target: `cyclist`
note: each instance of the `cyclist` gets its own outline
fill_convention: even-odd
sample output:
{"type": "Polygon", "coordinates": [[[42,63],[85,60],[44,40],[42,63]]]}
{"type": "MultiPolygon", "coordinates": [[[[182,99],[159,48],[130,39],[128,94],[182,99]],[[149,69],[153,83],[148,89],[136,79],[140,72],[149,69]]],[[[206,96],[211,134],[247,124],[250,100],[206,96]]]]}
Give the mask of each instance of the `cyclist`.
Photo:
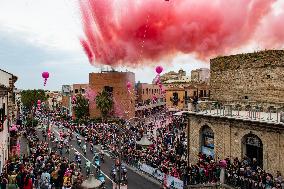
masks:
{"type": "Polygon", "coordinates": [[[85,143],[82,147],[82,149],[85,156],[86,154],[86,148],[87,148],[85,143]]]}
{"type": "Polygon", "coordinates": [[[86,172],[87,176],[89,176],[91,169],[91,163],[92,162],[88,161],[86,163],[86,172]]]}

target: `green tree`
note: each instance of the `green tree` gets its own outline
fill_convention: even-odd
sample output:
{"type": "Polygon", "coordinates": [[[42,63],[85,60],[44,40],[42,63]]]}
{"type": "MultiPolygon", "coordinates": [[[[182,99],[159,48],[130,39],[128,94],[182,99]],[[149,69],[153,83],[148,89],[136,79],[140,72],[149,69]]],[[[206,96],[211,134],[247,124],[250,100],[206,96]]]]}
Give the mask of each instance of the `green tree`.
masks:
{"type": "Polygon", "coordinates": [[[103,118],[105,119],[113,109],[113,106],[114,104],[112,96],[106,91],[104,90],[98,94],[95,99],[96,101],[96,105],[100,111],[103,118]]]}
{"type": "Polygon", "coordinates": [[[42,100],[40,101],[43,102],[47,100],[47,97],[44,90],[38,89],[40,90],[23,90],[21,93],[21,100],[24,107],[30,111],[34,105],[35,107],[36,105],[38,100],[42,100]]]}
{"type": "Polygon", "coordinates": [[[85,97],[80,94],[76,98],[76,103],[74,107],[74,111],[76,118],[76,119],[81,120],[86,120],[89,116],[89,102],[85,97]]]}

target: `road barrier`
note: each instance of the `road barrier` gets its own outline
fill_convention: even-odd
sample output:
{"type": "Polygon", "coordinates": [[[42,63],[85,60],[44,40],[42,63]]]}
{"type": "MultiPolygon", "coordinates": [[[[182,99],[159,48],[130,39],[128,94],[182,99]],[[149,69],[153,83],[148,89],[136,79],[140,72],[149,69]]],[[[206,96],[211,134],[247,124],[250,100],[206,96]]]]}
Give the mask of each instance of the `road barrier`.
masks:
{"type": "Polygon", "coordinates": [[[166,182],[167,184],[170,188],[183,189],[184,185],[182,180],[179,179],[169,175],[164,176],[166,175],[158,169],[152,167],[146,164],[140,164],[139,169],[140,170],[145,173],[160,181],[164,181],[164,178],[166,178],[166,182]]]}

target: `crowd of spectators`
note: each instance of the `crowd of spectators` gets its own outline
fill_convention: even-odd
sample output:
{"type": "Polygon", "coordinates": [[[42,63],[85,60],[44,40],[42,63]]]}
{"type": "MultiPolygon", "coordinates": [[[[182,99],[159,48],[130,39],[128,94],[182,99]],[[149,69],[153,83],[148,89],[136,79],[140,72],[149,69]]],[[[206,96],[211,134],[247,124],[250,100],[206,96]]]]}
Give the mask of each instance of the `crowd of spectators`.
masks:
{"type": "MultiPolygon", "coordinates": [[[[119,144],[121,141],[122,147],[121,151],[123,160],[127,163],[134,166],[138,166],[138,164],[145,163],[150,166],[158,169],[165,173],[175,177],[184,181],[184,185],[190,185],[214,183],[220,182],[220,177],[221,167],[218,161],[210,156],[205,155],[200,153],[198,162],[192,162],[188,167],[187,164],[185,127],[182,117],[171,116],[169,113],[158,114],[147,117],[147,122],[145,119],[138,122],[135,126],[130,124],[125,124],[119,127],[116,123],[92,123],[86,126],[73,126],[73,129],[92,140],[96,143],[108,148],[116,157],[119,153],[119,144]],[[146,136],[153,143],[145,148],[145,146],[137,145],[137,141],[146,136]]],[[[232,186],[243,188],[279,188],[283,187],[283,181],[280,172],[274,177],[260,168],[255,160],[244,157],[243,159],[226,159],[227,165],[225,171],[226,183],[232,186]]]]}
{"type": "Polygon", "coordinates": [[[68,158],[63,157],[48,147],[48,143],[43,141],[38,138],[39,134],[33,129],[24,129],[28,132],[25,136],[29,146],[29,151],[28,155],[23,154],[22,156],[9,159],[2,172],[1,177],[1,189],[9,188],[22,189],[46,189],[57,188],[64,189],[79,188],[83,180],[83,176],[80,171],[76,166],[76,164],[69,161],[68,158]]]}
{"type": "MultiPolygon", "coordinates": [[[[106,148],[116,157],[121,152],[123,161],[132,166],[138,166],[144,163],[165,173],[183,181],[185,185],[189,185],[219,183],[222,170],[220,161],[201,153],[198,156],[198,162],[191,162],[190,166],[187,163],[185,126],[183,117],[173,116],[168,112],[158,112],[149,116],[134,123],[125,123],[121,124],[115,123],[90,123],[86,125],[81,125],[75,124],[70,121],[51,119],[51,124],[60,125],[67,127],[71,130],[80,134],[87,138],[87,140],[106,148]],[[136,144],[143,138],[147,137],[152,144],[145,146],[136,144]],[[121,143],[121,151],[118,150],[121,143]]],[[[71,163],[66,159],[53,152],[48,152],[47,144],[43,142],[38,142],[37,137],[28,137],[31,148],[31,156],[8,163],[7,174],[11,175],[15,174],[17,179],[21,173],[23,178],[31,178],[31,180],[36,186],[41,185],[36,183],[42,183],[42,175],[44,171],[50,174],[50,183],[56,186],[69,187],[66,183],[64,178],[68,177],[71,185],[75,185],[81,182],[80,173],[75,171],[75,165],[71,163]],[[73,180],[76,175],[76,182],[73,180]],[[9,167],[17,167],[13,169],[9,167]],[[51,175],[58,175],[54,177],[51,175]]],[[[238,188],[253,189],[277,189],[284,188],[281,173],[277,172],[275,176],[266,172],[260,168],[256,159],[245,158],[226,159],[225,174],[225,183],[238,188]]],[[[25,179],[20,182],[16,179],[19,186],[29,182],[25,179]]],[[[3,178],[8,178],[3,173],[3,178]]]]}

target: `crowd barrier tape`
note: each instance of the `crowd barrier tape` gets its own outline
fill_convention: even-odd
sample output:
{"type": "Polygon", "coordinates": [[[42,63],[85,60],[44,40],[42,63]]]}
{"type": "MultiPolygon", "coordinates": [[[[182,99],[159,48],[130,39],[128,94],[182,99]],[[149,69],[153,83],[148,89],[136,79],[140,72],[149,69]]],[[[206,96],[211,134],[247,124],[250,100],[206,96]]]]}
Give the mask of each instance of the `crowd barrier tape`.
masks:
{"type": "MultiPolygon", "coordinates": [[[[146,164],[141,164],[140,166],[140,170],[152,176],[157,179],[157,180],[162,181],[164,180],[165,174],[161,172],[161,171],[150,166],[146,164]]],[[[167,181],[167,185],[173,188],[179,189],[183,189],[183,181],[172,176],[168,175],[166,175],[167,181]]]]}

